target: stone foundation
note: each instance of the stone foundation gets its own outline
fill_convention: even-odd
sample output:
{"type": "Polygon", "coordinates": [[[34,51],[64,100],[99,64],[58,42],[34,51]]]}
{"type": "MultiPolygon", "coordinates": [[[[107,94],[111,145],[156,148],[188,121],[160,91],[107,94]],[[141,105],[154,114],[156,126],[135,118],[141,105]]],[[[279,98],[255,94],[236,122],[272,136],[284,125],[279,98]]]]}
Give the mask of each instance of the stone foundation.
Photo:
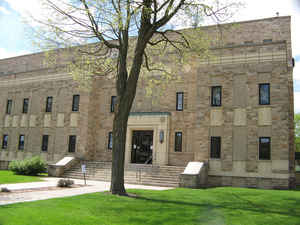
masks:
{"type": "Polygon", "coordinates": [[[9,161],[0,161],[0,170],[8,170],[9,161]]]}
{"type": "Polygon", "coordinates": [[[290,189],[289,184],[289,179],[281,179],[265,178],[245,177],[235,177],[215,176],[208,176],[208,187],[216,187],[225,186],[240,187],[251,188],[272,189],[278,189],[283,190],[290,189]]]}

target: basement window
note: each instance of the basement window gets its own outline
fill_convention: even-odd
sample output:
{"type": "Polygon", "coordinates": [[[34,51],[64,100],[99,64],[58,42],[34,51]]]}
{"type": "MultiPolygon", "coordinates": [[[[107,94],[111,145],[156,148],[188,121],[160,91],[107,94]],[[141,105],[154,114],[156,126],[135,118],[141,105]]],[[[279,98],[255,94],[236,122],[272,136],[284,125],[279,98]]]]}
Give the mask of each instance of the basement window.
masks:
{"type": "Polygon", "coordinates": [[[43,135],[42,138],[42,151],[47,152],[48,151],[48,147],[49,135],[43,135]]]}
{"type": "Polygon", "coordinates": [[[7,149],[8,145],[8,135],[4,134],[3,136],[2,145],[2,149],[7,149]]]}
{"type": "Polygon", "coordinates": [[[76,135],[70,135],[69,137],[69,141],[68,152],[75,152],[76,146],[76,135]]]}
{"type": "Polygon", "coordinates": [[[210,154],[210,158],[220,159],[221,157],[221,137],[217,136],[212,136],[211,139],[211,145],[210,154]]]}
{"type": "Polygon", "coordinates": [[[182,152],[182,132],[175,132],[175,152],[182,152]]]}
{"type": "Polygon", "coordinates": [[[271,138],[269,137],[260,137],[259,140],[259,160],[270,160],[271,154],[271,138]]]}
{"type": "Polygon", "coordinates": [[[25,140],[25,135],[22,134],[20,135],[19,136],[18,150],[24,150],[25,140]]]}

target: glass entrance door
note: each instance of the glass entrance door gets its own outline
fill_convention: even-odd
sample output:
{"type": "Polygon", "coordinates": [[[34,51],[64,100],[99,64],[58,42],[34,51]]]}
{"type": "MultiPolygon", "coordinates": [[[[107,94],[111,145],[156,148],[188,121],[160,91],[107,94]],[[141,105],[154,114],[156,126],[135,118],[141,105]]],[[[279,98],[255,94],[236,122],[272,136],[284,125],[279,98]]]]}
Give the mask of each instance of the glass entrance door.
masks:
{"type": "Polygon", "coordinates": [[[146,164],[152,164],[152,160],[153,140],[153,131],[133,131],[132,140],[132,142],[131,163],[146,164]]]}

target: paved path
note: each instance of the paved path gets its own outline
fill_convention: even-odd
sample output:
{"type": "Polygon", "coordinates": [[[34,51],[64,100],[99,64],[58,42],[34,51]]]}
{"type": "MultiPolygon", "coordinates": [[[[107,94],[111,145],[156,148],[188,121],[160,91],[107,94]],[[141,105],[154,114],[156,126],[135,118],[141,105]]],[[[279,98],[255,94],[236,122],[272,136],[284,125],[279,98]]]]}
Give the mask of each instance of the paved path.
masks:
{"type": "MultiPolygon", "coordinates": [[[[55,187],[57,182],[60,178],[43,178],[44,182],[22,183],[16,184],[12,184],[0,185],[0,187],[6,187],[13,191],[27,189],[32,189],[37,188],[37,190],[35,191],[20,192],[16,193],[0,194],[0,205],[4,205],[22,202],[34,201],[47,199],[54,198],[79,195],[83,194],[99,192],[108,191],[110,186],[109,182],[96,181],[88,180],[87,182],[87,186],[75,188],[64,188],[57,190],[38,190],[38,188],[55,187]]],[[[137,189],[160,190],[164,190],[171,189],[173,188],[167,187],[149,186],[141,185],[125,184],[126,189],[137,189]]],[[[72,179],[77,184],[84,184],[84,180],[72,179]]]]}

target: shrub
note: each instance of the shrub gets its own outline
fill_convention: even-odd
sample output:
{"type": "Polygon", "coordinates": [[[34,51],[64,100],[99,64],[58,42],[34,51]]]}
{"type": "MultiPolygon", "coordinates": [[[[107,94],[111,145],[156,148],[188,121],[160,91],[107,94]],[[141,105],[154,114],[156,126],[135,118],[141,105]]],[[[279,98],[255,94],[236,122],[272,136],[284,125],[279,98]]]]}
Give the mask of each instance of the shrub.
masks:
{"type": "Polygon", "coordinates": [[[1,187],[3,188],[0,188],[0,192],[9,192],[11,191],[7,188],[5,187],[1,187]]]}
{"type": "Polygon", "coordinates": [[[70,179],[60,179],[59,181],[58,179],[57,187],[71,187],[74,183],[74,181],[70,179]]]}
{"type": "Polygon", "coordinates": [[[9,167],[10,171],[11,169],[15,174],[22,175],[36,175],[40,173],[46,172],[46,168],[47,169],[45,161],[43,161],[40,157],[36,156],[31,158],[18,161],[18,160],[10,162],[9,167]]]}

